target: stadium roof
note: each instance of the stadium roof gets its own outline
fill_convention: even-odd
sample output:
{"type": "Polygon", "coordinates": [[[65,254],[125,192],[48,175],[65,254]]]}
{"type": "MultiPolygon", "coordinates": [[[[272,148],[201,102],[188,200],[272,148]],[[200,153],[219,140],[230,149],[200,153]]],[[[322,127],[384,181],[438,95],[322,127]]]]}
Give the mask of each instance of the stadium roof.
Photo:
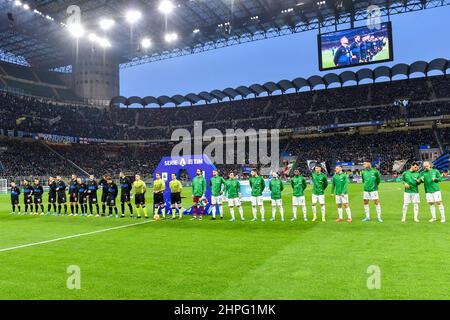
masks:
{"type": "Polygon", "coordinates": [[[0,12],[8,13],[8,19],[0,19],[0,56],[10,57],[10,61],[47,69],[71,65],[74,49],[65,26],[68,5],[77,5],[81,8],[83,26],[89,31],[99,32],[98,22],[103,17],[113,18],[116,22],[113,30],[106,35],[112,44],[111,49],[123,67],[210,50],[232,45],[315,29],[332,32],[337,25],[367,19],[366,9],[370,5],[379,5],[383,16],[449,5],[450,0],[403,0],[399,1],[385,0],[259,0],[173,0],[177,8],[167,18],[158,11],[159,0],[57,0],[21,0],[31,7],[27,10],[10,0],[0,0],[0,12]],[[131,8],[141,10],[143,17],[131,30],[124,17],[126,11],[131,8]],[[147,51],[139,47],[140,41],[144,36],[152,39],[152,46],[147,51]],[[179,36],[177,41],[169,43],[163,40],[167,31],[176,32],[179,36]]]}
{"type": "Polygon", "coordinates": [[[258,84],[254,84],[248,87],[242,86],[234,89],[230,88],[223,90],[214,90],[210,92],[202,92],[198,94],[189,94],[185,96],[177,95],[172,97],[162,96],[157,98],[150,96],[142,98],[134,96],[129,98],[121,96],[116,97],[111,100],[111,105],[122,104],[128,106],[134,104],[140,104],[144,106],[152,104],[163,106],[169,103],[179,105],[185,102],[195,104],[201,101],[209,103],[216,99],[219,102],[227,98],[233,100],[240,95],[243,99],[253,94],[256,97],[265,94],[270,95],[274,92],[279,91],[283,93],[293,88],[297,92],[304,88],[312,90],[316,87],[321,85],[327,88],[332,84],[336,83],[342,86],[346,82],[352,81],[358,84],[364,80],[370,80],[374,82],[380,78],[388,78],[391,80],[397,76],[404,76],[409,78],[411,74],[420,73],[426,76],[430,71],[439,71],[446,75],[450,65],[450,60],[442,58],[437,58],[428,63],[424,61],[417,61],[409,65],[401,63],[397,64],[390,68],[385,66],[378,67],[373,70],[366,68],[361,69],[356,72],[349,71],[345,71],[339,74],[329,73],[324,76],[312,76],[307,79],[301,78],[297,78],[291,81],[287,80],[282,80],[277,83],[269,82],[262,85],[258,84]]]}

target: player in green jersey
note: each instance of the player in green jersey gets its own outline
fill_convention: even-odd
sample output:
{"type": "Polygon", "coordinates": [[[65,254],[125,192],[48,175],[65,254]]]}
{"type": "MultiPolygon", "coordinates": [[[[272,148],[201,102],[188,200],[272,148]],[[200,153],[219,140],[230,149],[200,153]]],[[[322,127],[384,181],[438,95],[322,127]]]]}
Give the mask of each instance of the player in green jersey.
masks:
{"type": "Polygon", "coordinates": [[[282,192],[284,188],[283,183],[276,172],[272,172],[272,178],[269,184],[269,188],[271,192],[272,216],[271,221],[275,221],[276,212],[276,208],[278,207],[280,212],[281,217],[281,221],[284,222],[284,211],[282,203],[282,192]]]}
{"type": "Polygon", "coordinates": [[[197,220],[197,215],[198,208],[200,205],[200,216],[199,220],[202,220],[205,207],[206,181],[203,174],[203,170],[197,169],[196,173],[196,177],[192,180],[192,188],[193,210],[193,218],[190,220],[197,220]]]}
{"type": "Polygon", "coordinates": [[[305,223],[307,220],[307,211],[305,197],[304,192],[307,186],[306,179],[301,175],[299,170],[295,170],[294,175],[291,179],[291,184],[293,191],[293,217],[291,221],[297,221],[297,210],[298,206],[302,207],[304,219],[305,223]]]}
{"type": "Polygon", "coordinates": [[[181,181],[178,180],[176,174],[173,173],[171,176],[171,180],[169,184],[169,186],[171,193],[171,208],[172,216],[171,220],[175,220],[177,213],[179,216],[179,220],[181,220],[183,215],[182,209],[180,212],[181,204],[181,199],[182,185],[181,181]]]}
{"type": "Polygon", "coordinates": [[[376,208],[377,214],[377,221],[381,223],[384,221],[381,218],[381,206],[379,200],[378,187],[381,182],[381,175],[377,169],[372,167],[372,165],[370,161],[367,160],[363,162],[364,169],[361,174],[364,187],[364,194],[363,198],[364,200],[364,204],[365,218],[362,220],[365,222],[370,222],[370,209],[369,204],[370,200],[373,200],[376,208]]]}
{"type": "Polygon", "coordinates": [[[437,205],[441,215],[441,222],[446,223],[445,210],[444,206],[442,202],[442,195],[440,190],[439,183],[443,180],[439,171],[431,167],[431,163],[428,161],[424,161],[423,166],[424,170],[420,173],[420,178],[424,184],[426,195],[427,202],[429,203],[432,218],[431,218],[430,222],[436,222],[436,205],[437,205]]]}
{"type": "Polygon", "coordinates": [[[243,209],[241,205],[241,194],[240,185],[239,181],[235,177],[234,173],[232,171],[229,175],[229,179],[226,181],[225,186],[225,190],[228,200],[229,209],[231,214],[232,218],[230,221],[234,222],[235,218],[234,207],[237,207],[240,214],[241,220],[241,221],[245,221],[243,209]]]}
{"type": "Polygon", "coordinates": [[[338,207],[338,217],[337,222],[343,222],[343,206],[345,207],[347,215],[347,222],[350,223],[352,222],[352,218],[351,211],[349,204],[348,195],[348,185],[350,184],[350,180],[347,174],[343,172],[342,166],[338,165],[335,168],[335,174],[332,179],[332,185],[331,194],[335,194],[336,203],[338,207]]]}
{"type": "Polygon", "coordinates": [[[313,189],[312,194],[312,200],[313,222],[317,221],[317,210],[316,208],[318,201],[321,207],[322,218],[322,222],[326,221],[325,197],[324,194],[326,189],[328,185],[328,180],[326,175],[322,172],[322,168],[320,164],[315,165],[315,170],[312,174],[313,189]]]}
{"type": "Polygon", "coordinates": [[[210,186],[212,195],[211,199],[212,211],[212,220],[216,220],[217,209],[217,205],[219,208],[219,212],[221,221],[223,218],[223,210],[222,201],[223,189],[225,186],[225,180],[219,174],[218,170],[214,170],[213,172],[213,176],[210,181],[210,186]]]}
{"type": "Polygon", "coordinates": [[[259,206],[261,215],[261,221],[265,222],[265,214],[263,198],[262,196],[265,188],[266,187],[264,179],[259,175],[257,170],[253,169],[251,172],[251,179],[250,177],[249,182],[251,189],[251,195],[252,211],[253,217],[252,221],[257,221],[257,206],[259,206]]]}
{"type": "Polygon", "coordinates": [[[419,212],[420,195],[419,194],[419,186],[421,183],[419,170],[419,166],[417,162],[413,162],[411,165],[409,170],[405,171],[402,175],[401,181],[404,183],[405,190],[404,191],[404,200],[402,216],[402,222],[406,222],[406,217],[408,209],[409,204],[411,203],[413,204],[414,220],[415,222],[419,222],[418,216],[419,212]]]}

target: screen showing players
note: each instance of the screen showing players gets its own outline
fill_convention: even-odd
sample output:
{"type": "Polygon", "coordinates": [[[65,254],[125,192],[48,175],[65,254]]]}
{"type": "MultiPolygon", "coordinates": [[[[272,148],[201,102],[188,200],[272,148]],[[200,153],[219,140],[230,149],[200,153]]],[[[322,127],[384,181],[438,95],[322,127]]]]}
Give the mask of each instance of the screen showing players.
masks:
{"type": "Polygon", "coordinates": [[[318,34],[319,60],[319,67],[321,71],[330,69],[343,68],[373,63],[385,62],[393,60],[393,52],[391,22],[381,23],[377,28],[371,29],[368,27],[361,27],[322,34],[318,34]]]}

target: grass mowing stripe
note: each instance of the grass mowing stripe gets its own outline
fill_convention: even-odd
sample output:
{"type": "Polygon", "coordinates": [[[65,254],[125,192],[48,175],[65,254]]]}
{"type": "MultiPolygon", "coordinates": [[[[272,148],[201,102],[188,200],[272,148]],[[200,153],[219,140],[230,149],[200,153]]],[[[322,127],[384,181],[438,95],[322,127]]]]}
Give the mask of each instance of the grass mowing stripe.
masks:
{"type": "Polygon", "coordinates": [[[3,252],[11,251],[24,248],[40,245],[45,244],[61,241],[69,239],[81,237],[96,234],[121,229],[153,222],[153,220],[149,221],[148,221],[137,223],[121,226],[104,229],[94,231],[90,232],[73,235],[49,240],[33,243],[17,246],[6,248],[0,249],[0,253],[3,252]]]}

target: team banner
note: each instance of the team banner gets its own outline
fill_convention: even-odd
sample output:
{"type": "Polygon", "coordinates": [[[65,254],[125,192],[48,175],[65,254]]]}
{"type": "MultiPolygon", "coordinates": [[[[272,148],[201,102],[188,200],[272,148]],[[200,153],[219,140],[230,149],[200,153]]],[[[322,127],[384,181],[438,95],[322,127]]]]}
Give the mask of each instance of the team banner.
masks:
{"type": "MultiPolygon", "coordinates": [[[[241,181],[240,183],[241,187],[242,201],[248,202],[246,201],[251,201],[251,189],[250,184],[248,180],[244,181],[241,181]]],[[[262,198],[263,196],[263,200],[270,200],[271,198],[271,194],[269,188],[269,180],[265,180],[265,184],[266,186],[263,193],[262,198]]]]}
{"type": "Polygon", "coordinates": [[[395,172],[402,172],[408,160],[395,160],[393,165],[393,169],[391,169],[395,172]]]}
{"type": "Polygon", "coordinates": [[[313,160],[307,160],[307,165],[310,172],[313,172],[317,164],[319,164],[322,168],[322,169],[326,174],[327,172],[326,163],[324,162],[320,162],[313,160]]]}

